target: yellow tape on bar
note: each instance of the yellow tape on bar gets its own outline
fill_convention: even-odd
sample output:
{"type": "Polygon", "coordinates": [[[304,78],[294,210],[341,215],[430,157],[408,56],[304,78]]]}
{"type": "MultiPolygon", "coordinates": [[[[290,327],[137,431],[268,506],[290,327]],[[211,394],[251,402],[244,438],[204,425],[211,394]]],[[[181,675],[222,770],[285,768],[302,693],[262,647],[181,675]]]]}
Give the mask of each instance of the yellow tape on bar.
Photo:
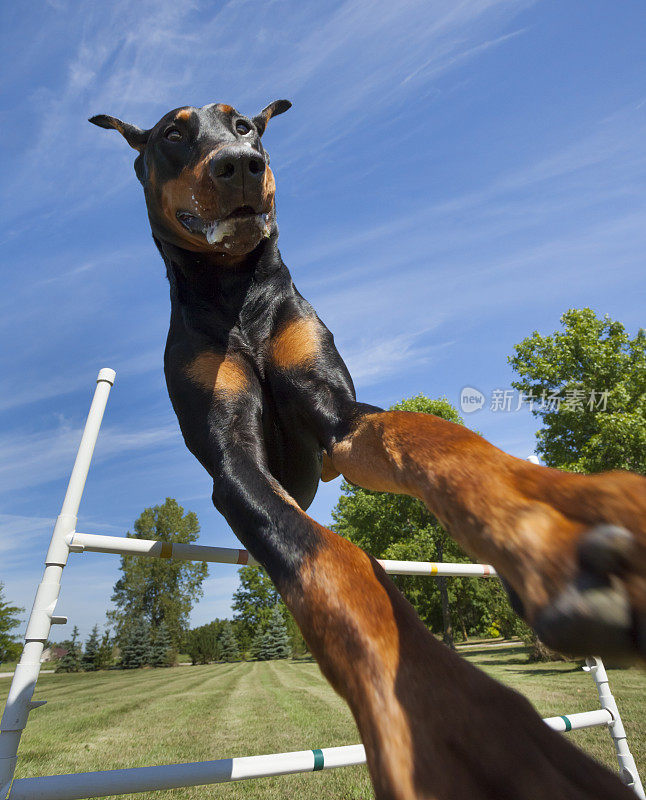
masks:
{"type": "Polygon", "coordinates": [[[438,574],[438,568],[437,564],[433,563],[431,566],[431,574],[434,575],[438,574]]]}
{"type": "Polygon", "coordinates": [[[166,542],[161,542],[161,547],[160,558],[164,558],[169,559],[172,557],[172,551],[173,547],[172,543],[166,542]]]}

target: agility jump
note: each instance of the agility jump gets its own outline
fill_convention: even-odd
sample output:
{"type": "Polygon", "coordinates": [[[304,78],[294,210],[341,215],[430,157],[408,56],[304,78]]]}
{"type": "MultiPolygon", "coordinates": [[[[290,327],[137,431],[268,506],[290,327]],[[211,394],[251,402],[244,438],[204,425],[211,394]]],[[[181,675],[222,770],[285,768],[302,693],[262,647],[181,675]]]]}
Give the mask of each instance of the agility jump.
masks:
{"type": "MultiPolygon", "coordinates": [[[[202,762],[14,779],[20,738],[31,710],[44,704],[32,699],[40,669],[40,658],[52,624],[66,623],[66,618],[55,614],[63,569],[70,554],[88,552],[236,564],[255,564],[254,559],[244,550],[80,533],[76,531],[78,511],[93,452],[109,393],[115,377],[114,371],[104,368],[99,374],[94,397],[66,494],[46,558],[45,574],[38,590],[27,628],[25,648],[14,676],[0,727],[0,798],[12,800],[70,800],[176,788],[320,770],[367,763],[363,744],[202,762]]],[[[613,740],[622,779],[641,799],[645,796],[603,664],[599,658],[587,658],[587,668],[597,684],[601,709],[553,717],[542,721],[552,730],[560,732],[605,725],[613,740]]],[[[390,574],[489,577],[496,575],[492,566],[476,564],[445,564],[380,560],[380,565],[390,574]]],[[[453,677],[429,670],[429,681],[445,681],[444,691],[454,694],[453,677]]],[[[513,714],[507,722],[520,737],[526,732],[516,729],[513,714]]],[[[483,676],[485,692],[493,682],[483,676]]],[[[556,739],[556,746],[567,747],[556,739]]],[[[445,647],[437,643],[440,652],[445,647]]]]}
{"type": "MultiPolygon", "coordinates": [[[[632,796],[619,780],[553,733],[523,698],[484,676],[435,640],[377,561],[305,514],[320,482],[341,474],[363,488],[407,494],[421,499],[476,561],[493,564],[506,586],[513,605],[548,645],[570,652],[646,655],[646,479],[626,472],[579,476],[545,468],[508,456],[466,428],[426,414],[388,411],[357,402],[352,380],[329,331],[296,288],[279,252],[274,177],[261,139],[271,118],[289,110],[290,102],[278,99],[252,118],[223,103],[176,108],[147,130],[102,113],[89,121],[119,132],[137,153],[133,167],[144,191],[153,238],[165,264],[170,288],[171,322],[163,361],[168,390],[185,442],[213,479],[213,501],[243,545],[267,571],[298,624],[324,675],[349,705],[359,729],[373,786],[379,800],[516,798],[616,798],[632,796]]],[[[51,575],[40,587],[49,600],[67,557],[70,528],[65,513],[47,561],[51,575]]]]}

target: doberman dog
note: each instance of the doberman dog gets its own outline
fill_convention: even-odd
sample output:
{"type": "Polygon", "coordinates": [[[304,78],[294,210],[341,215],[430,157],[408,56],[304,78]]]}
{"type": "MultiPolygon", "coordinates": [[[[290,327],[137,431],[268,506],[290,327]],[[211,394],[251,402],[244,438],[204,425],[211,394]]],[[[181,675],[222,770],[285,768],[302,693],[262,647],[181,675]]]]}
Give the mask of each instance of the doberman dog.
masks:
{"type": "Polygon", "coordinates": [[[477,559],[493,564],[503,577],[515,607],[550,646],[572,652],[646,653],[646,479],[625,472],[583,477],[545,468],[511,457],[466,428],[426,414],[382,410],[356,401],[352,380],[328,330],[296,288],[278,250],[274,177],[261,139],[271,118],[288,110],[291,104],[279,99],[252,119],[222,103],[175,109],[147,131],[104,114],[90,118],[95,125],[118,130],[138,154],[133,166],[144,191],[153,237],[167,268],[172,308],[165,358],[167,386],[185,442],[213,479],[213,502],[246,548],[266,568],[299,625],[325,676],[350,705],[364,742],[372,781],[378,798],[476,798],[631,797],[618,780],[549,730],[524,699],[483,675],[435,640],[374,559],[305,514],[320,481],[340,475],[367,489],[408,494],[423,500],[463,547],[477,559]]]}

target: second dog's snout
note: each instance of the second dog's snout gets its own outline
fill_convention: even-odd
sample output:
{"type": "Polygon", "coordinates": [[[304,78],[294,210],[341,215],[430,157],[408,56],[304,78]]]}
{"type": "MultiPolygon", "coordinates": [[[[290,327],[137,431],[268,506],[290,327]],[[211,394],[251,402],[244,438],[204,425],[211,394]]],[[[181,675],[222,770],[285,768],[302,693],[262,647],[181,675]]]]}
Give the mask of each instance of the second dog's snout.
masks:
{"type": "Polygon", "coordinates": [[[231,185],[242,185],[261,180],[265,169],[265,161],[258,153],[248,147],[228,147],[221,150],[212,157],[210,164],[210,170],[211,178],[217,183],[223,183],[231,185]]]}

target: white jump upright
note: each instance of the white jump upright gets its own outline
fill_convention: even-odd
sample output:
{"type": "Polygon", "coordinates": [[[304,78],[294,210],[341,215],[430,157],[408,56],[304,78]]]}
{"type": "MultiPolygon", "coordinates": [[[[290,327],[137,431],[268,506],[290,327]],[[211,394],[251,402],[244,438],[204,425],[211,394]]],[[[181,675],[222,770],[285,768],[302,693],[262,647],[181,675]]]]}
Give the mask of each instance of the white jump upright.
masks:
{"type": "MultiPolygon", "coordinates": [[[[46,558],[43,580],[39,586],[27,628],[23,653],[14,675],[0,727],[0,800],[72,800],[185,787],[320,770],[365,763],[364,745],[356,745],[199,762],[14,779],[20,738],[31,710],[45,703],[32,699],[40,668],[40,658],[52,624],[66,624],[66,618],[55,614],[63,569],[70,553],[91,552],[206,562],[253,565],[257,563],[246,550],[87,534],[76,531],[78,509],[108,397],[115,378],[114,370],[102,369],[98,376],[96,389],[61,511],[55,526],[46,558]]],[[[603,664],[599,658],[588,658],[586,668],[597,684],[601,709],[548,718],[543,721],[554,730],[564,731],[601,726],[608,729],[615,745],[621,778],[642,800],[646,798],[603,664]]],[[[492,566],[479,564],[456,564],[379,560],[387,573],[400,575],[486,577],[497,575],[492,566]]]]}
{"type": "Polygon", "coordinates": [[[646,796],[633,756],[629,749],[626,734],[615,699],[610,689],[607,673],[601,659],[597,657],[588,657],[584,669],[592,675],[597,687],[601,708],[608,711],[612,718],[608,728],[615,747],[621,777],[624,783],[633,788],[638,797],[642,798],[646,796]]]}
{"type": "Polygon", "coordinates": [[[43,705],[45,701],[31,702],[40,670],[41,656],[53,624],[66,624],[67,618],[55,615],[63,568],[67,562],[69,551],[67,536],[75,530],[78,511],[99,431],[110,391],[114,382],[116,373],[113,369],[103,368],[98,374],[96,388],[61,510],[55,525],[46,558],[43,578],[38,588],[30,616],[25,636],[25,644],[19,663],[16,668],[0,726],[0,798],[4,799],[8,794],[15,769],[19,742],[30,711],[34,708],[43,705]]]}

